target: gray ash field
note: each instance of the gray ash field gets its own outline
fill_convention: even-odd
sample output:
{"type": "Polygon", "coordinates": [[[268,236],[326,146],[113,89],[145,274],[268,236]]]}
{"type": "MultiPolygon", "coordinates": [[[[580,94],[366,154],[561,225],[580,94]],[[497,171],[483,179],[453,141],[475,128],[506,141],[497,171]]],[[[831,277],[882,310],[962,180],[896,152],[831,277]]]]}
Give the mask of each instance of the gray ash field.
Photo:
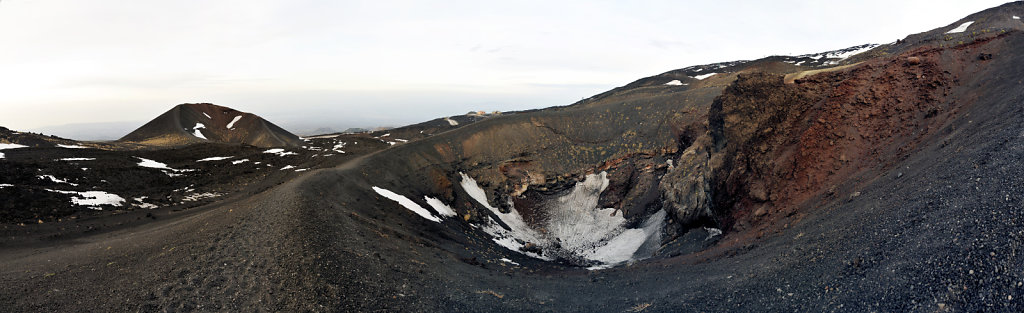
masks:
{"type": "MultiPolygon", "coordinates": [[[[885,45],[864,45],[818,54],[694,66],[655,75],[566,106],[540,110],[454,116],[385,131],[314,136],[290,141],[232,141],[229,127],[211,121],[223,134],[196,139],[205,127],[186,129],[162,116],[155,125],[174,125],[174,131],[145,130],[146,138],[177,138],[152,145],[137,139],[95,144],[3,130],[0,166],[0,306],[14,312],[53,311],[610,312],[1015,312],[1024,311],[1024,53],[1024,3],[1015,2],[971,15],[946,26],[885,45]],[[88,191],[101,191],[124,199],[121,203],[82,204],[88,191]]],[[[249,123],[244,138],[291,138],[268,123],[249,123]]],[[[235,112],[224,107],[192,104],[186,119],[202,119],[204,110],[235,112]]]]}

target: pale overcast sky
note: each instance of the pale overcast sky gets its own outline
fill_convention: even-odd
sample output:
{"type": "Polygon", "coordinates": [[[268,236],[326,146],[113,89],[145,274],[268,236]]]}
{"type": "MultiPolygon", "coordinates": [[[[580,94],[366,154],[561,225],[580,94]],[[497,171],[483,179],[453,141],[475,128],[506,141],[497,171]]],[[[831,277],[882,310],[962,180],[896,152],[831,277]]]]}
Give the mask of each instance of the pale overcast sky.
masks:
{"type": "Polygon", "coordinates": [[[182,102],[210,102],[258,114],[289,129],[328,126],[337,128],[382,125],[401,125],[474,110],[516,110],[564,105],[647,76],[691,65],[777,55],[813,53],[867,43],[884,43],[949,24],[969,14],[1005,3],[1001,1],[753,1],[352,1],[252,0],[236,1],[188,0],[166,1],[136,0],[1,0],[0,15],[0,125],[20,131],[71,123],[131,122],[136,127],[182,102]]]}

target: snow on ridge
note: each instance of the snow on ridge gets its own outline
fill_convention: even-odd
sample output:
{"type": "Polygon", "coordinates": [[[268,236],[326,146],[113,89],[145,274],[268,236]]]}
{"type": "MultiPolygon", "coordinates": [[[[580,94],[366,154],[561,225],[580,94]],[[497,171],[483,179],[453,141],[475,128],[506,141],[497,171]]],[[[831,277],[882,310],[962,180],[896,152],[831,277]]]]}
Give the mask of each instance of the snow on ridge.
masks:
{"type": "Polygon", "coordinates": [[[9,187],[14,187],[14,185],[10,184],[0,184],[0,188],[9,187]]]}
{"type": "Polygon", "coordinates": [[[707,74],[699,75],[692,77],[699,80],[703,80],[717,74],[718,73],[709,73],[707,74]]]}
{"type": "Polygon", "coordinates": [[[407,209],[420,216],[428,220],[435,222],[441,222],[441,219],[433,215],[427,210],[406,197],[385,189],[373,185],[372,189],[382,196],[398,203],[407,209]]]}
{"type": "Polygon", "coordinates": [[[209,140],[201,133],[200,129],[206,128],[205,127],[205,125],[201,123],[196,123],[196,124],[193,128],[193,135],[197,137],[201,138],[205,140],[209,140]]]}
{"type": "Polygon", "coordinates": [[[228,156],[226,157],[210,157],[198,160],[195,162],[219,161],[229,159],[234,157],[232,156],[228,156]]]}
{"type": "Polygon", "coordinates": [[[69,145],[57,144],[57,146],[61,148],[74,149],[82,149],[89,148],[84,146],[78,145],[69,145]]]}
{"type": "Polygon", "coordinates": [[[208,114],[205,112],[203,112],[204,116],[208,117],[207,118],[212,120],[212,117],[208,114]]]}
{"type": "Polygon", "coordinates": [[[444,118],[450,125],[451,126],[456,126],[460,124],[456,121],[449,118],[450,117],[446,117],[444,118]]]}
{"type": "Polygon", "coordinates": [[[845,59],[855,55],[868,51],[878,46],[877,44],[868,44],[864,46],[864,47],[847,51],[839,51],[833,52],[826,54],[826,58],[845,59]]]}
{"type": "Polygon", "coordinates": [[[974,23],[974,21],[968,21],[953,29],[945,33],[947,34],[960,33],[961,33],[966,31],[968,27],[974,23]]]}
{"type": "Polygon", "coordinates": [[[250,160],[248,159],[243,159],[239,160],[233,161],[231,163],[234,165],[236,165],[247,162],[250,160]]]}
{"type": "Polygon", "coordinates": [[[281,168],[280,170],[286,170],[295,168],[295,166],[290,165],[286,165],[286,166],[281,168]]]}
{"type": "Polygon", "coordinates": [[[96,158],[90,158],[80,157],[78,158],[65,158],[59,159],[57,160],[64,161],[89,161],[96,160],[96,158]]]}
{"type": "Polygon", "coordinates": [[[235,123],[239,121],[242,117],[243,116],[239,115],[233,118],[231,122],[227,124],[226,128],[231,129],[233,128],[235,123]]]}
{"type": "Polygon", "coordinates": [[[1014,16],[1011,18],[1018,20],[1022,19],[1018,16],[1014,16]]]}
{"type": "Polygon", "coordinates": [[[685,85],[679,80],[673,80],[664,84],[664,85],[673,86],[680,86],[685,85]]]}

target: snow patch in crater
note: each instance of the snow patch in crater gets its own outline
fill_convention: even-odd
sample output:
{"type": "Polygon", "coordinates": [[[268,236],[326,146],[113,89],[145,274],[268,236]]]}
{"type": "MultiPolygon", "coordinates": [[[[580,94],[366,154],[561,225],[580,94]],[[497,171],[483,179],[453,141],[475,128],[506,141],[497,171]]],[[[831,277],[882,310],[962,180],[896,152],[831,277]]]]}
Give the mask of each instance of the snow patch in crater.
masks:
{"type": "Polygon", "coordinates": [[[424,200],[438,213],[443,216],[449,217],[453,217],[457,215],[453,208],[438,199],[427,196],[424,196],[424,200]]]}
{"type": "Polygon", "coordinates": [[[547,260],[553,260],[553,258],[546,257],[532,252],[523,251],[519,250],[524,247],[525,243],[531,243],[538,244],[542,242],[540,234],[535,231],[527,225],[519,214],[514,208],[508,213],[503,213],[496,208],[490,205],[486,197],[486,192],[480,187],[474,179],[463,173],[459,173],[462,177],[460,185],[466,191],[468,195],[495,215],[507,226],[507,228],[500,225],[488,216],[488,223],[480,228],[491,236],[494,242],[511,250],[537,258],[547,260]]]}
{"type": "Polygon", "coordinates": [[[547,213],[540,225],[546,232],[539,232],[526,223],[513,206],[506,214],[488,204],[486,193],[471,177],[463,173],[461,185],[467,194],[498,217],[503,226],[489,218],[490,223],[480,228],[491,236],[495,242],[512,250],[545,260],[563,259],[584,264],[599,264],[593,269],[604,268],[652,255],[661,239],[661,233],[667,213],[662,210],[650,216],[640,228],[625,228],[626,219],[612,208],[598,208],[599,195],[608,187],[609,182],[606,172],[589,175],[566,194],[547,203],[542,211],[547,213]],[[542,255],[521,250],[527,242],[541,247],[542,255]],[[654,249],[642,249],[653,244],[654,249]]]}
{"type": "Polygon", "coordinates": [[[679,80],[673,80],[664,84],[664,85],[675,86],[680,86],[685,85],[679,80]]]}
{"type": "Polygon", "coordinates": [[[373,185],[372,189],[382,196],[398,203],[402,206],[416,214],[428,220],[435,222],[440,222],[441,219],[433,215],[427,210],[406,197],[385,189],[373,185]]]}

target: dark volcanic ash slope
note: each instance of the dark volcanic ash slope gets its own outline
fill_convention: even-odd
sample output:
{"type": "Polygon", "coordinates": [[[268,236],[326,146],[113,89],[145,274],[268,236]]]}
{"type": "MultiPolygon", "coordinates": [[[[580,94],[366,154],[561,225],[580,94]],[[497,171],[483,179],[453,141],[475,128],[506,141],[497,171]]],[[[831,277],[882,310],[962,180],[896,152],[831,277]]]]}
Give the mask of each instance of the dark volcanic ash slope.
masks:
{"type": "MultiPolygon", "coordinates": [[[[715,75],[706,66],[652,77],[569,106],[495,117],[355,159],[336,168],[317,171],[262,194],[149,229],[86,239],[84,243],[2,250],[0,304],[26,311],[79,309],[168,311],[193,310],[535,312],[812,312],[831,311],[928,312],[1021,311],[1024,306],[1024,197],[1024,84],[1024,32],[1006,27],[994,35],[949,46],[935,42],[888,54],[873,53],[850,66],[806,73],[787,81],[785,74],[821,69],[778,58],[714,66],[715,75]],[[561,232],[546,222],[563,213],[561,203],[577,204],[571,225],[625,218],[621,234],[644,233],[652,220],[665,225],[635,250],[648,253],[608,268],[563,256],[577,238],[556,242],[526,242],[561,232]],[[526,224],[531,236],[496,238],[493,234],[519,231],[526,224]]],[[[1016,2],[987,12],[1013,20],[1024,12],[1016,2]]],[[[615,236],[600,247],[624,248],[615,236]]]]}
{"type": "Polygon", "coordinates": [[[7,243],[23,244],[45,235],[46,240],[73,237],[86,233],[91,234],[143,223],[155,219],[180,215],[211,203],[259,192],[317,168],[333,167],[353,158],[387,148],[387,144],[364,134],[326,136],[318,138],[304,138],[301,147],[267,149],[245,145],[208,142],[178,147],[150,147],[99,142],[78,142],[59,138],[12,131],[0,128],[0,239],[0,245],[7,243]]]}
{"type": "Polygon", "coordinates": [[[205,142],[236,143],[262,147],[290,147],[301,146],[302,142],[299,137],[256,115],[208,103],[196,103],[194,104],[182,104],[175,107],[120,139],[123,142],[136,143],[148,146],[177,146],[205,142]]]}
{"type": "MultiPolygon", "coordinates": [[[[455,310],[566,311],[824,311],[862,308],[871,311],[1019,310],[1021,306],[1021,201],[1021,168],[1024,56],[1016,48],[1024,44],[1024,32],[1004,27],[987,36],[955,45],[923,45],[895,55],[876,56],[848,67],[812,72],[788,84],[782,74],[802,70],[791,63],[766,60],[748,62],[722,75],[653,78],[570,106],[495,118],[376,154],[349,168],[322,172],[306,181],[310,192],[329,196],[307,209],[308,219],[330,221],[306,234],[324,260],[315,270],[326,282],[325,292],[342,311],[420,306],[455,310]],[[598,207],[617,207],[636,227],[661,208],[671,213],[656,259],[608,271],[587,272],[568,265],[547,263],[525,256],[538,251],[525,245],[516,252],[490,243],[485,224],[505,215],[485,210],[464,185],[463,172],[483,186],[489,203],[522,216],[527,224],[544,226],[546,203],[567,193],[589,173],[607,171],[610,181],[598,207]],[[451,205],[459,219],[443,219],[440,225],[423,219],[370,190],[377,185],[405,196],[425,209],[433,207],[424,195],[451,205]],[[443,289],[408,288],[420,284],[443,285],[443,289]],[[720,227],[726,233],[718,238],[710,227],[720,227]],[[383,300],[390,294],[414,295],[383,300]]],[[[998,9],[1008,19],[1021,12],[1016,3],[998,9]]]]}

